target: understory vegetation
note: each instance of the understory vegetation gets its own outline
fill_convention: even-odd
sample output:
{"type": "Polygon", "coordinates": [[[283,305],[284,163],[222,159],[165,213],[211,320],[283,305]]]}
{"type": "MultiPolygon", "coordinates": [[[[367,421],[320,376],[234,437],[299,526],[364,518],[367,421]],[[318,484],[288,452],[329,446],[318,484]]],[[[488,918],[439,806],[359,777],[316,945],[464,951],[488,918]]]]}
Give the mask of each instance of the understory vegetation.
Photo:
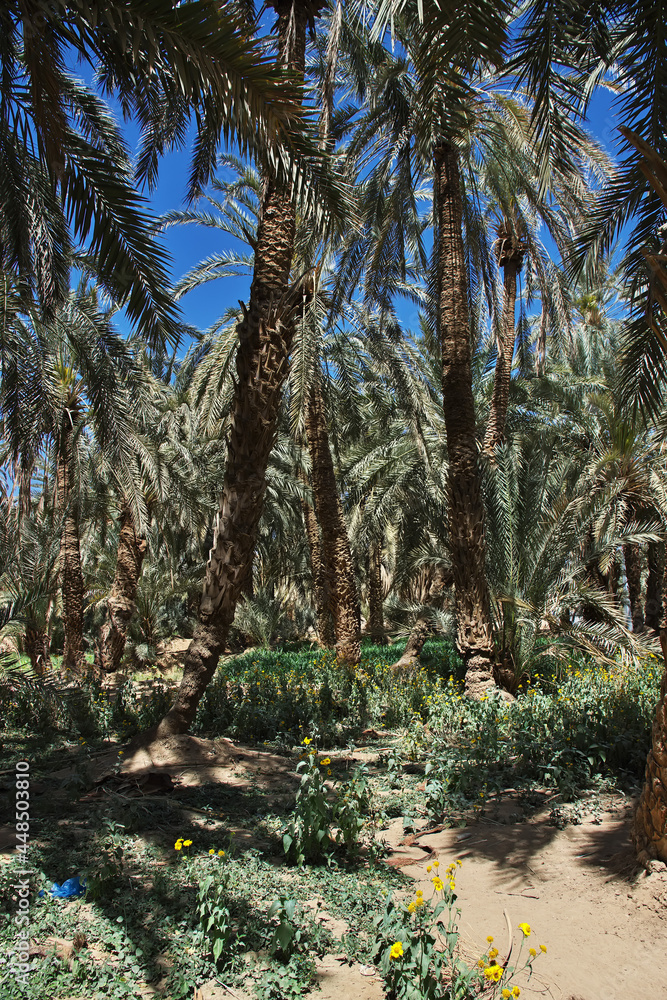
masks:
{"type": "MultiPolygon", "coordinates": [[[[331,954],[380,968],[389,997],[477,996],[481,988],[519,989],[530,971],[499,971],[492,948],[480,941],[480,956],[462,954],[458,945],[454,870],[435,865],[432,899],[410,896],[410,879],[384,862],[383,831],[398,821],[406,834],[423,827],[472,825],[482,817],[516,824],[547,807],[554,827],[580,822],[581,810],[601,812],[610,795],[634,795],[641,780],[660,675],[656,659],[602,666],[579,659],[560,664],[545,657],[511,703],[493,697],[477,702],[462,697],[463,666],[449,644],[432,640],[424,647],[421,666],[399,679],[389,665],[397,654],[390,648],[364,645],[360,666],[351,673],[326,652],[255,650],[225,660],[200,709],[194,731],[200,736],[226,737],[266,754],[268,768],[283,760],[290,778],[268,788],[249,772],[240,784],[211,780],[133,799],[119,790],[91,797],[91,767],[103,753],[121,760],[130,749],[128,738],[159,719],[172,680],[140,675],[105,688],[91,680],[72,689],[52,690],[13,678],[8,697],[3,751],[8,762],[30,754],[36,808],[30,861],[35,871],[30,933],[36,942],[48,942],[26,994],[0,969],[2,996],[136,998],[147,983],[172,1000],[191,997],[196,986],[216,979],[231,988],[252,985],[259,1000],[302,997],[314,983],[316,957],[331,954]],[[86,896],[69,901],[50,898],[49,887],[76,875],[86,879],[86,896]],[[79,942],[78,950],[62,954],[62,940],[79,942]],[[460,993],[439,992],[447,982],[459,982],[460,993]],[[227,710],[232,697],[240,707],[236,713],[227,710]],[[425,967],[416,954],[431,956],[425,967]]],[[[18,862],[11,860],[2,869],[3,895],[10,900],[18,862]]],[[[3,946],[11,943],[13,901],[2,921],[3,946]]]]}

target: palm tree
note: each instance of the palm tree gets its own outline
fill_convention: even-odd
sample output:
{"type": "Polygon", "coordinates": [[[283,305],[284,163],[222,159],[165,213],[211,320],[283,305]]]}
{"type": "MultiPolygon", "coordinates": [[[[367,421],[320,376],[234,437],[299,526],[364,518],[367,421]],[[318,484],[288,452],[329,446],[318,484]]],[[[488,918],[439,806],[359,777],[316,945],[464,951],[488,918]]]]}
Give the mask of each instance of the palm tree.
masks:
{"type": "MultiPolygon", "coordinates": [[[[20,489],[29,508],[31,474],[39,462],[52,454],[57,507],[62,521],[60,563],[65,639],[63,666],[80,672],[84,666],[83,612],[85,590],[81,560],[79,467],[91,433],[110,464],[119,470],[121,480],[135,460],[128,428],[132,422],[132,410],[143,398],[145,377],[135,360],[132,346],[119,337],[113,327],[110,310],[100,308],[96,290],[83,281],[66,302],[56,305],[52,318],[46,322],[37,305],[24,315],[18,311],[5,315],[3,364],[0,373],[0,404],[9,458],[19,475],[20,489]]],[[[21,303],[15,299],[17,310],[21,303]]]]}
{"type": "MultiPolygon", "coordinates": [[[[262,511],[266,470],[273,443],[294,329],[294,317],[311,295],[312,279],[289,284],[296,222],[294,198],[289,188],[271,172],[266,174],[261,207],[249,304],[238,327],[237,376],[227,440],[227,460],[219,510],[203,589],[199,622],[185,660],[183,678],[173,706],[157,728],[160,736],[186,731],[192,722],[200,699],[215,670],[255,548],[257,528],[262,511]]],[[[277,0],[273,6],[277,15],[278,62],[303,80],[307,27],[319,10],[319,3],[277,0]]]]}
{"type": "Polygon", "coordinates": [[[103,101],[65,70],[69,53],[96,66],[103,89],[117,94],[125,115],[135,114],[142,128],[142,145],[138,161],[139,180],[155,183],[159,152],[182,140],[193,106],[198,108],[198,132],[190,186],[194,191],[207,177],[221,137],[238,139],[242,148],[268,157],[271,143],[279,172],[286,174],[286,146],[311,176],[320,168],[315,160],[307,164],[307,138],[300,133],[297,90],[263,54],[261,44],[249,38],[238,13],[206,0],[175,6],[171,2],[95,3],[83,7],[65,0],[28,7],[16,0],[9,0],[0,11],[0,61],[2,65],[0,147],[4,178],[0,216],[3,265],[48,308],[67,297],[69,256],[74,238],[86,248],[80,266],[91,268],[110,295],[122,305],[154,345],[178,337],[177,313],[166,290],[165,254],[153,240],[144,202],[134,188],[134,168],[118,128],[103,101]]]}

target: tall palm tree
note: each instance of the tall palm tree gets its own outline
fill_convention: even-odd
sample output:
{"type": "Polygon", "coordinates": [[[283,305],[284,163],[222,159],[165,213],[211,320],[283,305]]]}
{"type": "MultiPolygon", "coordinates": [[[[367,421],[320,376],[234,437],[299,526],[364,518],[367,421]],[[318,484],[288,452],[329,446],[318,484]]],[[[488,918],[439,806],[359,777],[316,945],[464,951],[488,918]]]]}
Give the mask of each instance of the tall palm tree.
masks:
{"type": "MultiPolygon", "coordinates": [[[[249,303],[238,329],[239,346],[236,356],[236,380],[227,443],[227,460],[220,504],[200,607],[200,620],[185,659],[183,678],[173,705],[157,729],[160,736],[186,731],[193,721],[200,698],[213,675],[230,626],[253,553],[266,485],[265,474],[273,444],[294,329],[294,317],[311,293],[312,280],[290,282],[296,220],[294,197],[288,185],[267,171],[261,206],[249,303]]],[[[292,71],[297,78],[303,80],[307,27],[319,10],[319,1],[278,0],[272,5],[277,15],[278,62],[292,71]]]]}
{"type": "MultiPolygon", "coordinates": [[[[192,108],[198,108],[198,133],[191,182],[194,189],[207,177],[221,136],[239,139],[242,148],[266,156],[270,139],[287,145],[303,164],[306,139],[299,133],[298,94],[284,74],[263,55],[261,44],[248,37],[237,9],[205,0],[178,5],[148,0],[81,5],[64,0],[27,5],[11,0],[0,10],[0,102],[0,156],[3,166],[0,230],[2,234],[2,265],[29,286],[47,308],[68,295],[68,258],[74,239],[85,246],[84,266],[92,267],[103,285],[154,345],[178,336],[177,313],[166,290],[165,252],[153,240],[145,203],[136,191],[130,154],[104,101],[65,69],[71,53],[96,67],[103,88],[118,95],[124,114],[135,114],[142,128],[142,145],[138,161],[138,179],[155,183],[159,153],[170,144],[182,143],[192,108]]],[[[285,155],[276,156],[278,171],[286,173],[285,155]]],[[[313,159],[311,173],[319,168],[313,159]]]]}

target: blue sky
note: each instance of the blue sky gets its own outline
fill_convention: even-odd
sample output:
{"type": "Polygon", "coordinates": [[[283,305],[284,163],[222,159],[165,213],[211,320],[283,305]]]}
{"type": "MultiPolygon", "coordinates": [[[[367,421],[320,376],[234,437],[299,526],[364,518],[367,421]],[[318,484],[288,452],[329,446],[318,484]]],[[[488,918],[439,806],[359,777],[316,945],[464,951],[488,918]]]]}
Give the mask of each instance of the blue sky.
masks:
{"type": "MultiPolygon", "coordinates": [[[[240,298],[247,302],[249,290],[249,278],[225,278],[186,295],[180,302],[185,321],[200,329],[206,329],[230,306],[236,306],[240,298]]],[[[172,260],[171,267],[174,282],[198,262],[215,252],[231,248],[233,241],[222,234],[196,225],[188,225],[169,228],[162,237],[172,260]]],[[[161,160],[157,188],[149,196],[150,209],[158,215],[184,206],[189,166],[190,148],[167,153],[161,160]]],[[[607,90],[599,89],[591,101],[588,124],[590,131],[611,156],[615,155],[620,139],[617,129],[617,119],[613,107],[613,95],[607,90]]],[[[417,327],[417,311],[413,305],[407,303],[398,311],[402,321],[413,328],[417,327]]],[[[138,139],[137,131],[130,122],[125,128],[127,138],[131,145],[138,139]]]]}

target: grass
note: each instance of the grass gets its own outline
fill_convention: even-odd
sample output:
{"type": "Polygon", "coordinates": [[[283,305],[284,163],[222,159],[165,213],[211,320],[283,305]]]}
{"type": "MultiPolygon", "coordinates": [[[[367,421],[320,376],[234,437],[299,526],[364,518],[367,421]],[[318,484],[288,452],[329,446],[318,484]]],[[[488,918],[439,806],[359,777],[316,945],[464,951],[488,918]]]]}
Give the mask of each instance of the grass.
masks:
{"type": "MultiPolygon", "coordinates": [[[[383,912],[388,893],[407,885],[406,877],[366,854],[350,860],[332,848],[323,864],[305,864],[298,872],[284,860],[281,840],[295,805],[291,792],[268,799],[260,787],[233,788],[213,783],[179,790],[166,801],[79,801],[89,784],[85,767],[94,755],[158,721],[170,701],[168,686],[127,680],[112,695],[92,681],[67,691],[46,690],[28,682],[7,684],[2,704],[5,768],[17,759],[31,759],[31,780],[43,793],[32,798],[31,851],[35,891],[76,874],[88,876],[91,889],[85,901],[31,898],[31,938],[36,941],[85,935],[88,946],[70,958],[46,957],[39,962],[26,994],[0,964],[0,994],[4,997],[104,997],[113,1000],[141,996],[149,984],[168,998],[192,997],[194,986],[217,977],[233,988],[253,977],[259,1000],[302,996],[312,982],[313,968],[308,952],[332,951],[371,963],[377,939],[376,917],[383,912]],[[334,940],[316,916],[316,899],[331,916],[346,921],[349,929],[342,940],[334,940]],[[215,912],[212,930],[202,930],[202,916],[215,912]],[[173,850],[178,837],[194,842],[185,851],[173,850]],[[289,942],[285,949],[275,942],[282,924],[289,942]],[[200,892],[209,875],[213,880],[204,900],[200,892]],[[217,959],[212,952],[215,933],[221,942],[217,959]],[[67,778],[52,776],[69,763],[67,778]],[[209,855],[209,849],[225,850],[225,858],[209,855]]],[[[402,815],[406,829],[421,821],[461,824],[494,810],[509,787],[519,800],[517,820],[531,812],[546,789],[555,793],[554,823],[565,823],[582,797],[615,790],[634,791],[641,779],[662,672],[656,660],[605,669],[582,661],[562,666],[550,661],[529,679],[515,702],[468,702],[462,698],[462,667],[450,646],[435,641],[426,645],[420,670],[398,679],[389,668],[398,650],[367,646],[354,677],[338,669],[331,654],[303,650],[254,652],[224,662],[200,707],[194,731],[203,736],[228,736],[292,756],[295,764],[306,737],[333,756],[337,748],[372,744],[382,751],[368,762],[365,833],[378,834],[394,818],[402,815]]],[[[12,903],[0,922],[2,953],[12,944],[16,859],[2,867],[0,891],[12,903]]],[[[340,755],[332,760],[333,776],[342,789],[348,777],[340,755]]],[[[0,802],[9,817],[14,786],[6,779],[0,802]]]]}

